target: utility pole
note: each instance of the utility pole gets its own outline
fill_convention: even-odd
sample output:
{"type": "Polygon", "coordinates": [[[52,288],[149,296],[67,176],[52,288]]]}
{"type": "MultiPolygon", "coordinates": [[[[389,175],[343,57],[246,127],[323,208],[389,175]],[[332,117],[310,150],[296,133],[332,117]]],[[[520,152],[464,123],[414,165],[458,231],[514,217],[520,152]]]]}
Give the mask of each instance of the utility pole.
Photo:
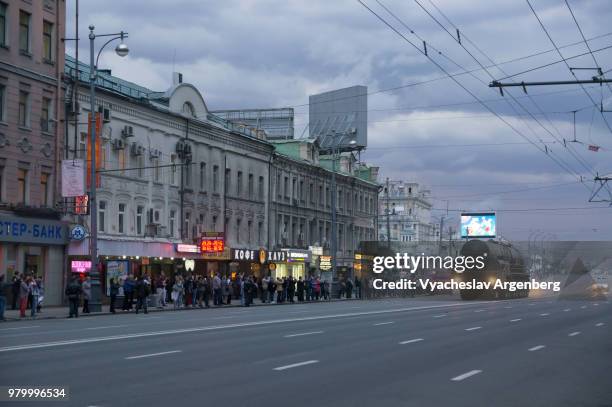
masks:
{"type": "Polygon", "coordinates": [[[389,249],[391,245],[390,240],[391,242],[390,233],[390,218],[389,197],[389,179],[387,176],[386,181],[386,186],[385,190],[386,198],[386,218],[387,240],[387,246],[389,249]]]}

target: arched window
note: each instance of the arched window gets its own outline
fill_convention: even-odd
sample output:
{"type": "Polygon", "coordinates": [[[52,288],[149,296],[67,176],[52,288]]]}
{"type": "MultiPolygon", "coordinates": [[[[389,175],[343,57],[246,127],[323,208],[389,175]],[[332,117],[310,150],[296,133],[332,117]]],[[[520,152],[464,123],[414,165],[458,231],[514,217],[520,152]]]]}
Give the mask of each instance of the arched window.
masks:
{"type": "Polygon", "coordinates": [[[195,117],[195,111],[193,105],[189,102],[184,102],[182,110],[183,114],[193,117],[195,117]]]}

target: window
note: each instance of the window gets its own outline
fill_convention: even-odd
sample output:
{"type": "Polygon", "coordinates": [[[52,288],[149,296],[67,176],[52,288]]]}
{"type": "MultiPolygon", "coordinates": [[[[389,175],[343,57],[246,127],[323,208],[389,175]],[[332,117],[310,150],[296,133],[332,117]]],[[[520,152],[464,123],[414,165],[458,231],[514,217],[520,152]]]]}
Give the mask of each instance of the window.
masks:
{"type": "Polygon", "coordinates": [[[170,237],[174,237],[175,235],[175,228],[176,212],[175,210],[171,210],[170,212],[169,223],[169,231],[170,237]]]}
{"type": "Polygon", "coordinates": [[[236,190],[237,192],[237,196],[240,197],[242,196],[243,178],[243,173],[240,171],[238,171],[237,176],[237,186],[236,190]]]}
{"type": "Polygon", "coordinates": [[[184,226],[182,231],[181,232],[181,239],[185,238],[189,239],[190,237],[189,230],[190,232],[190,214],[188,211],[186,214],[185,212],[184,226]]]}
{"type": "Polygon", "coordinates": [[[18,203],[26,204],[28,196],[27,186],[28,180],[28,171],[23,169],[18,169],[18,174],[17,172],[18,178],[18,203]]]}
{"type": "Polygon", "coordinates": [[[309,191],[310,201],[311,203],[315,203],[314,186],[315,185],[311,182],[309,185],[309,191]]]}
{"type": "Polygon", "coordinates": [[[297,180],[298,179],[294,178],[292,180],[292,197],[295,199],[297,199],[297,180]]]}
{"type": "Polygon", "coordinates": [[[253,174],[249,174],[248,177],[248,195],[249,199],[253,199],[254,195],[254,178],[253,174]]]}
{"type": "Polygon", "coordinates": [[[185,181],[185,186],[190,187],[191,187],[192,181],[192,166],[187,163],[187,165],[183,165],[185,176],[184,183],[185,181]]]}
{"type": "Polygon", "coordinates": [[[201,191],[204,191],[206,184],[206,164],[205,162],[201,162],[200,165],[199,182],[199,186],[201,191]]]}
{"type": "Polygon", "coordinates": [[[289,180],[287,176],[285,176],[284,179],[284,183],[283,188],[285,197],[288,198],[289,198],[289,180]]]}
{"type": "Polygon", "coordinates": [[[4,3],[0,2],[0,46],[7,46],[6,34],[7,32],[7,16],[6,18],[7,10],[7,5],[4,3]]]}
{"type": "Polygon", "coordinates": [[[213,192],[218,192],[219,188],[219,167],[216,165],[214,165],[213,168],[213,192]]]}
{"type": "Polygon", "coordinates": [[[43,21],[43,59],[47,61],[52,61],[53,28],[53,24],[47,21],[43,21]]]}
{"type": "Polygon", "coordinates": [[[258,183],[258,194],[259,200],[264,200],[264,178],[263,176],[259,176],[258,183]]]}
{"type": "Polygon", "coordinates": [[[304,181],[302,180],[300,180],[299,185],[299,198],[301,201],[305,201],[304,188],[304,181]]]}
{"type": "Polygon", "coordinates": [[[249,220],[247,223],[247,243],[251,244],[252,240],[252,221],[249,220]]]}
{"type": "Polygon", "coordinates": [[[5,182],[4,177],[4,167],[0,167],[0,202],[4,202],[4,195],[5,197],[4,190],[4,186],[5,182]]]}
{"type": "Polygon", "coordinates": [[[118,233],[124,233],[124,226],[125,212],[126,204],[122,203],[119,203],[118,208],[118,233]]]}
{"type": "Polygon", "coordinates": [[[185,102],[183,105],[182,110],[183,114],[184,114],[191,117],[195,117],[195,111],[193,105],[189,102],[185,102]]]}
{"type": "Polygon", "coordinates": [[[259,245],[262,245],[263,243],[262,235],[263,231],[263,222],[259,221],[258,224],[257,240],[259,245]]]}
{"type": "Polygon", "coordinates": [[[227,194],[228,190],[229,191],[231,184],[231,169],[225,169],[225,193],[227,194]]]}
{"type": "Polygon", "coordinates": [[[5,109],[6,103],[6,86],[1,84],[0,85],[0,122],[4,122],[6,121],[5,117],[6,117],[5,109]]]}
{"type": "Polygon", "coordinates": [[[29,13],[20,10],[20,18],[19,22],[20,26],[19,31],[19,43],[20,51],[24,52],[28,54],[30,53],[30,24],[31,16],[29,13]]]}
{"type": "Polygon", "coordinates": [[[99,201],[98,208],[98,231],[103,232],[105,232],[105,223],[106,201],[99,201]]]}
{"type": "Polygon", "coordinates": [[[217,223],[217,217],[215,214],[211,219],[211,230],[216,231],[217,223]]]}
{"type": "Polygon", "coordinates": [[[50,127],[49,125],[51,117],[51,99],[43,96],[42,100],[41,123],[41,130],[44,132],[48,132],[50,131],[50,127]]]}
{"type": "Polygon", "coordinates": [[[40,191],[41,195],[41,205],[44,206],[49,206],[49,192],[50,194],[49,184],[50,174],[42,172],[41,175],[40,181],[41,187],[40,191]]]}
{"type": "Polygon", "coordinates": [[[160,175],[159,158],[156,157],[152,159],[152,164],[154,168],[153,171],[153,178],[154,182],[160,182],[160,175]]]}
{"type": "Polygon", "coordinates": [[[175,185],[176,181],[176,156],[173,154],[171,157],[171,163],[172,165],[170,169],[170,183],[171,185],[175,185]]]}
{"type": "Polygon", "coordinates": [[[240,243],[240,233],[241,223],[241,219],[236,219],[236,224],[235,222],[236,228],[236,242],[239,243],[240,243]]]}
{"type": "Polygon", "coordinates": [[[136,231],[137,235],[142,235],[143,233],[143,219],[144,207],[142,206],[137,206],[136,215],[136,231]]]}
{"type": "Polygon", "coordinates": [[[140,154],[142,155],[137,156],[137,168],[138,166],[137,174],[139,179],[144,179],[145,175],[145,159],[144,154],[140,154]]]}
{"type": "Polygon", "coordinates": [[[20,91],[19,94],[18,122],[18,125],[22,127],[30,127],[29,97],[29,93],[25,91],[20,91]]]}
{"type": "Polygon", "coordinates": [[[282,197],[281,184],[281,174],[279,173],[278,172],[276,182],[276,186],[278,198],[280,198],[282,197]]]}

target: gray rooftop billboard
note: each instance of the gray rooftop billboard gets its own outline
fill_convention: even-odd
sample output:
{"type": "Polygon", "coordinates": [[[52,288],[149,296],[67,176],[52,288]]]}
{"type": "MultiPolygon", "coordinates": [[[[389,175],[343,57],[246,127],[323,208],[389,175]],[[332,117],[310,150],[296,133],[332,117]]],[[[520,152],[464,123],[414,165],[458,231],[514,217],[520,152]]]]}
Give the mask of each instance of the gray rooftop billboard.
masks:
{"type": "Polygon", "coordinates": [[[309,133],[311,138],[318,138],[323,147],[328,147],[333,143],[331,135],[335,134],[336,139],[343,137],[339,146],[347,147],[349,142],[354,139],[357,147],[363,148],[367,146],[367,86],[353,86],[347,88],[339,89],[309,96],[309,133]]]}

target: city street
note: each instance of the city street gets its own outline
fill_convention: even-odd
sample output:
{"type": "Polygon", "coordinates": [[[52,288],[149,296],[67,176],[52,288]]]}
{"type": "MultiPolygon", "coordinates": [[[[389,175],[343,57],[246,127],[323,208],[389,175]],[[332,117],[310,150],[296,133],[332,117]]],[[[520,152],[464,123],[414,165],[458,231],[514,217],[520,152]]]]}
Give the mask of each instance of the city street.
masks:
{"type": "Polygon", "coordinates": [[[609,373],[612,368],[612,309],[609,301],[563,301],[553,298],[466,302],[428,298],[392,299],[213,310],[34,321],[0,325],[0,356],[3,367],[0,382],[9,386],[68,386],[71,400],[61,405],[88,406],[206,405],[327,406],[442,406],[519,406],[609,406],[612,399],[609,373]]]}

